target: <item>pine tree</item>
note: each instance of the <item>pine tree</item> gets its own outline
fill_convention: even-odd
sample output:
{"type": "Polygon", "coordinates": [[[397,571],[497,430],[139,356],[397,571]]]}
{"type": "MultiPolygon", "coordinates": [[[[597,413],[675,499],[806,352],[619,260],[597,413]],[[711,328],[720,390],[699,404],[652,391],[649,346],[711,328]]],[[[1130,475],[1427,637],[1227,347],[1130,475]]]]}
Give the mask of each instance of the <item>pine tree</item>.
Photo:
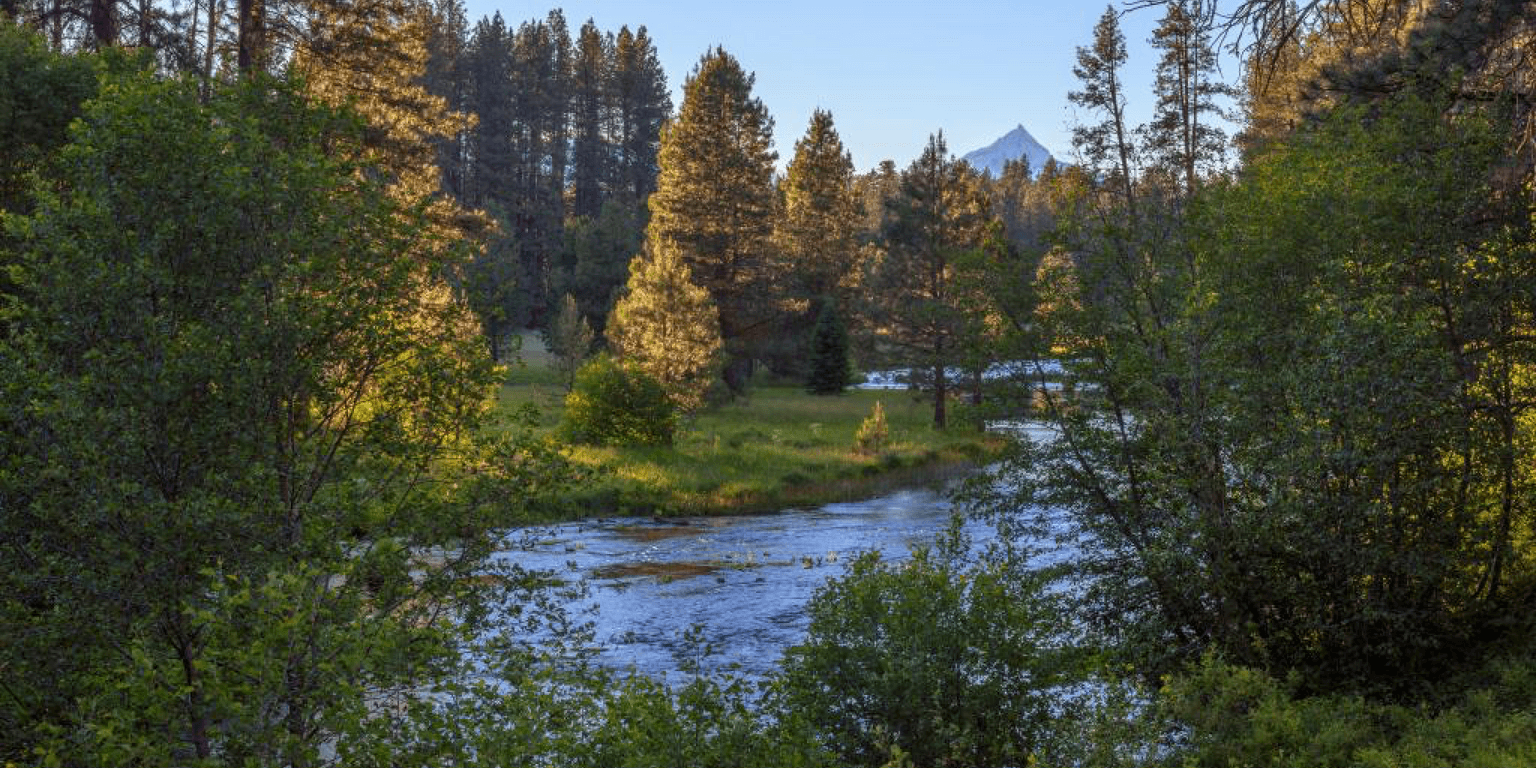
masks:
{"type": "MultiPolygon", "coordinates": [[[[428,58],[422,84],[429,93],[444,99],[449,110],[466,115],[470,113],[470,90],[468,60],[469,33],[463,0],[434,0],[427,44],[428,58]]],[[[441,184],[444,191],[463,204],[465,200],[468,167],[471,160],[468,143],[473,120],[465,120],[452,135],[437,141],[437,161],[441,174],[441,184]]]]}
{"type": "Polygon", "coordinates": [[[1068,93],[1069,101],[1099,115],[1101,122],[1089,125],[1077,125],[1073,131],[1073,146],[1082,156],[1083,164],[1097,174],[1110,178],[1126,206],[1134,211],[1133,166],[1136,158],[1132,131],[1126,121],[1126,98],[1120,72],[1127,60],[1126,41],[1119,27],[1117,12],[1110,5],[1094,28],[1094,45],[1077,50],[1078,63],[1072,72],[1082,83],[1082,90],[1068,93]]]}
{"type": "Polygon", "coordinates": [[[658,156],[662,126],[671,115],[672,105],[670,94],[654,43],[643,25],[632,33],[627,26],[621,28],[612,46],[611,81],[613,108],[610,142],[614,149],[615,159],[611,169],[613,194],[644,210],[648,198],[656,189],[658,174],[658,156]]]}
{"type": "Polygon", "coordinates": [[[840,394],[850,382],[848,333],[844,322],[831,301],[823,303],[810,339],[810,369],[807,381],[807,390],[814,395],[840,394]]]}
{"type": "Polygon", "coordinates": [[[948,369],[962,360],[961,338],[967,321],[956,285],[956,261],[963,252],[981,247],[992,216],[973,169],[949,155],[942,134],[931,136],[923,154],[903,172],[900,192],[891,203],[891,218],[884,237],[886,253],[871,275],[868,310],[879,339],[896,352],[896,362],[909,365],[925,378],[934,395],[934,426],[941,430],[947,425],[946,403],[949,393],[948,369]]]}
{"type": "Polygon", "coordinates": [[[595,336],[591,326],[583,316],[576,300],[570,293],[563,295],[560,307],[546,334],[546,347],[555,357],[555,365],[568,392],[572,389],[575,375],[591,351],[595,336]]]}
{"type": "Polygon", "coordinates": [[[603,202],[604,182],[608,176],[611,151],[605,129],[610,121],[611,38],[605,39],[590,19],[582,26],[578,36],[571,80],[571,107],[573,123],[573,144],[571,152],[571,216],[594,218],[599,214],[603,202]]]}
{"type": "Polygon", "coordinates": [[[780,188],[785,201],[776,232],[781,274],[789,275],[792,282],[787,288],[788,298],[808,309],[821,297],[838,297],[838,307],[846,306],[841,295],[846,289],[845,281],[855,267],[857,206],[853,193],[853,163],[835,128],[831,113],[819,109],[814,112],[806,133],[796,144],[795,152],[780,188]]]}
{"type": "Polygon", "coordinates": [[[1232,96],[1233,90],[1220,80],[1217,71],[1218,60],[1212,45],[1207,16],[1215,11],[1205,0],[1175,0],[1168,4],[1165,16],[1149,42],[1163,53],[1156,70],[1155,92],[1157,97],[1152,120],[1142,129],[1148,155],[1161,170],[1178,178],[1185,194],[1193,193],[1201,179],[1223,166],[1226,158],[1227,136],[1213,122],[1227,116],[1217,99],[1232,96]]]}
{"type": "Polygon", "coordinates": [[[627,294],[616,303],[605,332],[610,344],[620,359],[635,365],[660,382],[681,412],[697,410],[709,385],[718,372],[718,359],[722,344],[717,310],[707,290],[694,284],[691,271],[679,252],[664,245],[650,246],[631,262],[627,294]]]}
{"type": "Polygon", "coordinates": [[[497,13],[476,23],[466,52],[465,65],[468,72],[469,109],[479,118],[467,137],[471,161],[466,172],[462,200],[467,205],[478,208],[506,208],[508,203],[507,186],[513,174],[515,155],[512,139],[514,134],[514,120],[511,72],[511,36],[501,15],[497,13]]]}
{"type": "Polygon", "coordinates": [[[706,52],[684,86],[684,101],[677,117],[664,127],[658,160],[660,171],[657,190],[650,198],[651,219],[647,232],[649,248],[654,252],[677,254],[719,307],[720,327],[729,357],[725,379],[734,391],[742,391],[750,374],[754,341],[767,333],[767,267],[772,249],[771,237],[776,200],[772,182],[776,155],[772,148],[772,120],[762,102],[750,94],[755,78],[743,70],[737,60],[721,48],[706,52]]]}

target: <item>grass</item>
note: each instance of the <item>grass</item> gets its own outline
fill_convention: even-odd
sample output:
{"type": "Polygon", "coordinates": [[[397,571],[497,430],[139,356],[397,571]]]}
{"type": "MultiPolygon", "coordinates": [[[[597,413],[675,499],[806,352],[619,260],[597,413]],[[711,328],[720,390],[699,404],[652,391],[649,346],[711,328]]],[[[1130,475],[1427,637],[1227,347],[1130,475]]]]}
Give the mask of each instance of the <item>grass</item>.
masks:
{"type": "MultiPolygon", "coordinates": [[[[1001,440],[962,426],[939,432],[931,428],[932,404],[917,401],[911,393],[854,391],[837,396],[814,396],[789,386],[764,386],[751,389],[749,397],[697,414],[683,423],[671,448],[601,448],[576,445],[569,450],[573,460],[597,471],[570,499],[578,516],[631,514],[686,515],[757,512],[867,498],[903,487],[941,482],[964,473],[1001,449],[1001,440]],[[877,400],[882,402],[890,428],[889,448],[877,457],[853,453],[854,434],[877,400]]],[[[512,368],[499,394],[498,407],[509,415],[530,404],[538,410],[537,429],[550,432],[558,422],[565,391],[536,337],[524,337],[523,363],[512,368]]]]}

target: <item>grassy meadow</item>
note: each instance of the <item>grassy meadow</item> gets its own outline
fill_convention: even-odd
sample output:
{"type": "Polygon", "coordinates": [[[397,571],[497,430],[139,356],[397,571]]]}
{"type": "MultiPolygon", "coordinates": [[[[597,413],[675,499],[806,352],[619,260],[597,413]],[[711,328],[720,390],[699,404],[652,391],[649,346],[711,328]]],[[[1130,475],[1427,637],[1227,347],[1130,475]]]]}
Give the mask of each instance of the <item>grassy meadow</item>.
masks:
{"type": "MultiPolygon", "coordinates": [[[[699,413],[682,422],[672,448],[602,448],[576,445],[569,450],[573,460],[595,471],[592,480],[579,488],[564,514],[584,516],[631,514],[685,515],[756,512],[864,498],[900,487],[939,482],[963,474],[1000,449],[1001,440],[962,426],[939,432],[931,428],[932,406],[903,391],[851,391],[839,396],[812,396],[796,385],[755,385],[746,398],[699,413]],[[882,403],[891,432],[886,450],[877,457],[853,452],[855,434],[878,400],[882,403]]],[[[498,398],[498,407],[509,421],[527,405],[537,409],[536,430],[551,433],[559,420],[566,391],[536,335],[524,335],[520,363],[511,366],[498,398]]]]}

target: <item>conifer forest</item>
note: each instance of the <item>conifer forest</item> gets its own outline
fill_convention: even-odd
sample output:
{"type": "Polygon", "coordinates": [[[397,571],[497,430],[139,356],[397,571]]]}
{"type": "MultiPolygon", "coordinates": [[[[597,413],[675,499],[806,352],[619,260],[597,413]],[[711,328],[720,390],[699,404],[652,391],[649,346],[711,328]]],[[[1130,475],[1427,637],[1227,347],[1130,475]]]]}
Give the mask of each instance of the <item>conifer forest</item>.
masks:
{"type": "Polygon", "coordinates": [[[856,165],[832,109],[773,114],[728,35],[683,71],[663,71],[663,30],[638,17],[612,29],[553,10],[530,19],[471,15],[463,0],[0,0],[0,766],[332,766],[1289,768],[1536,765],[1536,1],[1514,0],[1117,0],[1077,36],[1070,81],[1070,146],[1037,168],[1021,157],[991,171],[960,158],[943,130],[911,137],[912,156],[856,165]],[[791,576],[803,590],[744,669],[728,635],[673,617],[663,633],[676,665],[646,667],[638,638],[580,605],[644,607],[662,592],[691,594],[706,619],[768,603],[791,576]],[[762,543],[675,564],[646,559],[598,564],[604,541],[652,554],[668,543],[720,540],[745,518],[817,543],[789,554],[762,543]],[[895,549],[845,545],[855,514],[877,499],[925,507],[922,537],[902,529],[895,549]],[[1149,39],[1127,39],[1130,18],[1156,20],[1149,39]],[[1128,75],[1135,60],[1153,67],[1150,90],[1128,75]]]}

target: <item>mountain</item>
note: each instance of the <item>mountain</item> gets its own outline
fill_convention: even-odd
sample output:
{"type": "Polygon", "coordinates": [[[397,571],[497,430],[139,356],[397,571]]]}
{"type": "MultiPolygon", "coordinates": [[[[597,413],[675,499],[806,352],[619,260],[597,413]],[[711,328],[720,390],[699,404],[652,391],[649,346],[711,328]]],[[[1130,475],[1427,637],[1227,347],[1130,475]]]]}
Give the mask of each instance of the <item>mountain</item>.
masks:
{"type": "Polygon", "coordinates": [[[1000,178],[1005,161],[1027,157],[1031,172],[1037,174],[1052,154],[1044,147],[1020,124],[1015,128],[988,146],[965,154],[962,158],[980,171],[988,173],[995,178],[1000,178]]]}

